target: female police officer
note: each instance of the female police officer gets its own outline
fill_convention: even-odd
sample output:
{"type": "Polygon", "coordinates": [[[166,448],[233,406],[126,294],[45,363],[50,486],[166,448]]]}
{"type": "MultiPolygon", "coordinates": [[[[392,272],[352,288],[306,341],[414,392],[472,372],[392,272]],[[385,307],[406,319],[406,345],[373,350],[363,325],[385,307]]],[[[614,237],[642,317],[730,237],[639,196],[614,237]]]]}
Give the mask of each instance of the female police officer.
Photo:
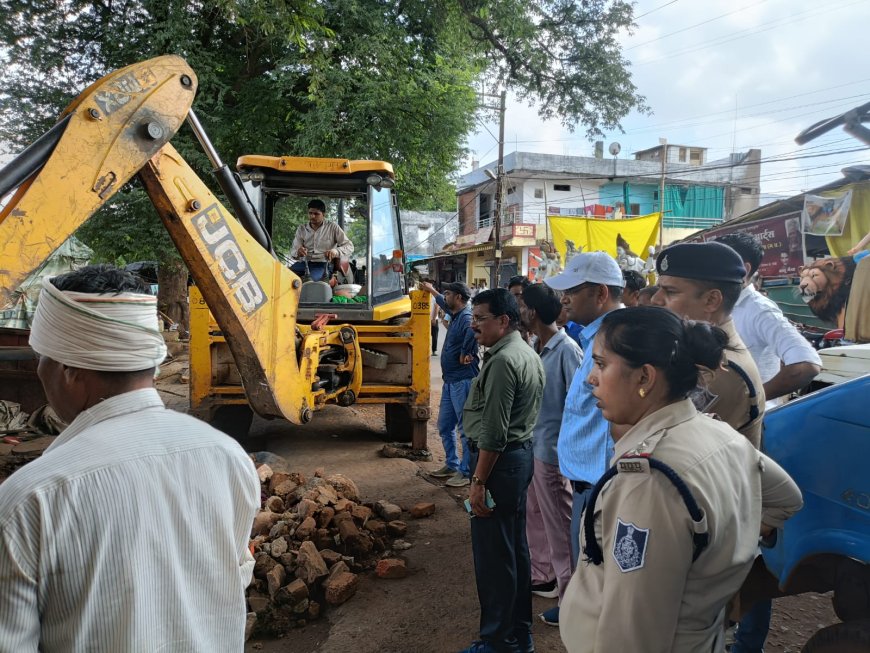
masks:
{"type": "Polygon", "coordinates": [[[755,558],[759,535],[778,527],[802,505],[800,492],[788,475],[727,424],[698,413],[687,396],[698,384],[699,367],[719,368],[728,336],[714,325],[686,321],[659,307],[636,307],[613,312],[605,318],[593,346],[594,369],[587,378],[605,418],[615,425],[615,464],[596,485],[586,511],[581,541],[586,560],[581,559],[561,605],[560,633],[569,652],[724,652],[725,603],[738,591],[755,558]]]}

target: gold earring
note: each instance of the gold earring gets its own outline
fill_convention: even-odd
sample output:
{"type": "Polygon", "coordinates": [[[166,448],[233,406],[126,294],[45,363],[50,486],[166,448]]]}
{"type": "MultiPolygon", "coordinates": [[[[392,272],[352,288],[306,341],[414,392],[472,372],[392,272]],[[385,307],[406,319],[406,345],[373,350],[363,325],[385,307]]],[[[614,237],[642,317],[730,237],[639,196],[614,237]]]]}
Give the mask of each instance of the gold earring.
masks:
{"type": "Polygon", "coordinates": [[[639,396],[642,398],[643,398],[646,396],[646,392],[644,388],[640,388],[638,391],[639,396]]]}

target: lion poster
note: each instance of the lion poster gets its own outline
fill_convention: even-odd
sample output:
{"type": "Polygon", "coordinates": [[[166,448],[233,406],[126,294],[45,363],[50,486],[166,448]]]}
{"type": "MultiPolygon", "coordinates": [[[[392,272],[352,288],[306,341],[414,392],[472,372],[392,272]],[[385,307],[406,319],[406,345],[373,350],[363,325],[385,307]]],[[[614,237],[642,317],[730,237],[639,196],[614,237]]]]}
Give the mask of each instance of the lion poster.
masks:
{"type": "Polygon", "coordinates": [[[802,225],[804,234],[822,236],[839,236],[843,233],[851,205],[852,191],[849,190],[837,197],[824,197],[807,194],[804,198],[804,204],[802,214],[802,225]]]}

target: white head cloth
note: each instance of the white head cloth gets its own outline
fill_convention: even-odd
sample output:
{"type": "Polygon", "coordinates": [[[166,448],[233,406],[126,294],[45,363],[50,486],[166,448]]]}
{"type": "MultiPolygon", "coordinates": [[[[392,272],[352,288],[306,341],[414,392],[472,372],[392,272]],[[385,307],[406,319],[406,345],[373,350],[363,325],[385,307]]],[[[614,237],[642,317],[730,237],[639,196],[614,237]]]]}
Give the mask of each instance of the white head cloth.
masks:
{"type": "Polygon", "coordinates": [[[92,370],[118,372],[140,371],[158,366],[166,357],[166,345],[159,327],[156,297],[138,293],[102,294],[61,291],[45,277],[30,334],[30,346],[38,353],[70,367],[92,370]]]}

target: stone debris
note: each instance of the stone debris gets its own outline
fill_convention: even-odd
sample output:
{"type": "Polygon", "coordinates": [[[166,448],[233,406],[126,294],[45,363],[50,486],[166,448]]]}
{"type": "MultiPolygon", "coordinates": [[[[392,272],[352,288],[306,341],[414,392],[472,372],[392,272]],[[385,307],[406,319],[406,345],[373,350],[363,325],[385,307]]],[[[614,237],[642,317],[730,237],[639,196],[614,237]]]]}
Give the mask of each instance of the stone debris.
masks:
{"type": "Polygon", "coordinates": [[[402,511],[400,507],[392,503],[382,500],[375,503],[375,512],[383,518],[387,522],[398,520],[401,516],[402,511]]]}
{"type": "Polygon", "coordinates": [[[436,507],[434,503],[428,502],[421,502],[423,503],[418,503],[411,508],[410,513],[413,518],[418,519],[431,516],[435,513],[436,507]]]}
{"type": "Polygon", "coordinates": [[[432,456],[430,452],[424,449],[420,450],[415,450],[410,444],[402,443],[390,443],[384,445],[380,452],[383,457],[390,458],[404,458],[415,461],[432,462],[432,456]]]}
{"type": "Polygon", "coordinates": [[[392,547],[392,551],[403,551],[411,548],[414,545],[404,540],[398,539],[393,542],[392,547]]]}
{"type": "Polygon", "coordinates": [[[359,588],[360,574],[374,570],[376,576],[383,578],[400,578],[407,574],[405,562],[395,558],[379,559],[411,545],[393,538],[407,536],[407,524],[400,520],[402,509],[391,501],[364,502],[354,481],[342,475],[329,475],[325,469],[318,467],[310,477],[290,470],[286,461],[273,454],[252,454],[261,484],[262,506],[254,520],[251,532],[251,547],[255,561],[253,579],[246,592],[249,610],[245,635],[281,635],[320,616],[325,606],[337,606],[350,599],[359,588]]]}
{"type": "Polygon", "coordinates": [[[39,457],[55,440],[54,436],[62,431],[65,425],[48,405],[38,408],[31,414],[22,411],[20,404],[5,400],[0,400],[0,482],[24,465],[39,457]]]}
{"type": "Polygon", "coordinates": [[[257,616],[256,612],[249,612],[246,617],[245,634],[245,641],[249,640],[253,631],[253,629],[257,621],[257,616]]]}
{"type": "Polygon", "coordinates": [[[379,561],[376,566],[376,575],[381,578],[386,579],[395,579],[404,578],[408,573],[406,565],[403,560],[394,558],[387,558],[379,561]]]}

